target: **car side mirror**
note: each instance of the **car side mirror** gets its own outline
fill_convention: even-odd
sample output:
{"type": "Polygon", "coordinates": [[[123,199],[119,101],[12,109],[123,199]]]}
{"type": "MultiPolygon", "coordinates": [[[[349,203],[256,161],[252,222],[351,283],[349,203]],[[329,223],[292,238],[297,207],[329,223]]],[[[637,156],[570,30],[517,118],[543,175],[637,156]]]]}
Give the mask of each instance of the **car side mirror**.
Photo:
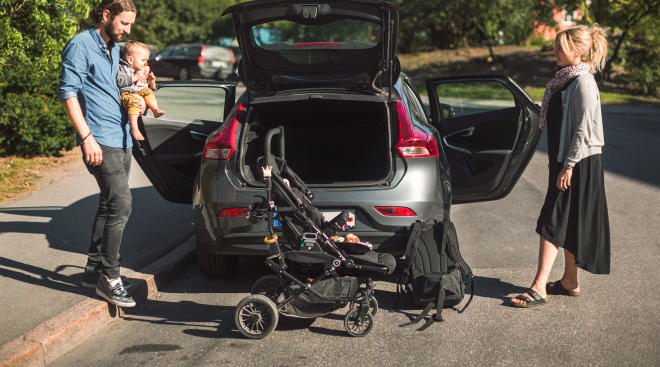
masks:
{"type": "Polygon", "coordinates": [[[438,105],[441,120],[442,119],[450,118],[454,117],[455,113],[452,106],[448,104],[440,103],[438,105]]]}

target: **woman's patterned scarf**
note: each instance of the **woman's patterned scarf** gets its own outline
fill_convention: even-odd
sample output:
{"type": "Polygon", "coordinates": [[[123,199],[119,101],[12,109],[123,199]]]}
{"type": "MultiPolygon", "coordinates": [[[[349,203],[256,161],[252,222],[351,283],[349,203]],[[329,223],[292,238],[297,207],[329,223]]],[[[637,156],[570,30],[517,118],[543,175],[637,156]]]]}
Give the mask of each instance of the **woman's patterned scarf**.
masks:
{"type": "Polygon", "coordinates": [[[556,72],[555,76],[551,81],[547,83],[543,97],[541,111],[539,117],[539,128],[542,129],[547,122],[548,105],[554,92],[563,88],[568,81],[585,74],[590,73],[590,66],[584,62],[577,65],[565,67],[556,72]]]}

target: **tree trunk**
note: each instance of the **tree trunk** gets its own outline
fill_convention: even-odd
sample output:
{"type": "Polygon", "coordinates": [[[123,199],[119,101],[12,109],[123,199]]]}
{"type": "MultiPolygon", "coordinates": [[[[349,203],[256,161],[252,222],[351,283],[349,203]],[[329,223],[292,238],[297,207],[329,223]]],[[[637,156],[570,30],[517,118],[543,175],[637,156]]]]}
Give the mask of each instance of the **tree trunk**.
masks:
{"type": "Polygon", "coordinates": [[[618,60],[618,54],[620,50],[622,44],[628,32],[628,28],[626,28],[619,37],[618,39],[612,55],[607,61],[603,71],[604,71],[604,75],[606,80],[610,80],[611,65],[614,61],[618,60]]]}
{"type": "Polygon", "coordinates": [[[491,62],[495,61],[495,57],[492,45],[485,28],[476,20],[478,19],[473,19],[474,23],[478,30],[482,35],[487,45],[489,50],[490,58],[491,62]]]}

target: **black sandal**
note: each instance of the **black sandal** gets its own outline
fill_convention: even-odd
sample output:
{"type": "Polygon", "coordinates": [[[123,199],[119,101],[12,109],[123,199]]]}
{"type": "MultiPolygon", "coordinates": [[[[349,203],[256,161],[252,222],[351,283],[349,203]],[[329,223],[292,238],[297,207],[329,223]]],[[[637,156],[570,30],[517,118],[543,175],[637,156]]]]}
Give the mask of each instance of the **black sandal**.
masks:
{"type": "Polygon", "coordinates": [[[528,308],[537,306],[545,304],[548,302],[548,298],[544,298],[540,296],[537,292],[530,288],[526,291],[531,297],[520,294],[514,298],[525,302],[523,303],[519,303],[510,301],[510,305],[514,307],[521,308],[528,308]]]}
{"type": "Polygon", "coordinates": [[[554,282],[550,282],[546,284],[546,290],[548,294],[558,295],[562,295],[575,297],[580,295],[580,292],[578,291],[571,290],[567,289],[561,284],[560,280],[554,282]]]}

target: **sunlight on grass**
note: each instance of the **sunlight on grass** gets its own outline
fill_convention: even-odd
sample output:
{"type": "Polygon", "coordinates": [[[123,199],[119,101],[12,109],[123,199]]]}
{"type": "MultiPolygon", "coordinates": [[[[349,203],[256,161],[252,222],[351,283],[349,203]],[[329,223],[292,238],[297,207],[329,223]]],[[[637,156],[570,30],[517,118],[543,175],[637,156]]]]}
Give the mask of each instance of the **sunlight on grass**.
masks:
{"type": "MultiPolygon", "coordinates": [[[[660,106],[660,99],[646,96],[638,96],[618,93],[610,92],[601,92],[601,104],[654,104],[660,106]]],[[[544,94],[544,89],[542,88],[527,87],[523,89],[534,101],[541,102],[544,94]]],[[[422,85],[417,85],[416,88],[418,93],[421,95],[428,96],[426,86],[422,85]]],[[[496,99],[488,95],[489,91],[484,89],[480,91],[480,98],[496,99]]],[[[497,91],[493,89],[492,93],[497,93],[497,91]]]]}
{"type": "Polygon", "coordinates": [[[79,150],[67,152],[63,152],[63,156],[59,157],[44,157],[24,158],[12,156],[4,157],[0,157],[0,203],[6,200],[13,198],[18,194],[32,189],[36,181],[40,178],[42,173],[55,168],[79,158],[79,150]]]}

